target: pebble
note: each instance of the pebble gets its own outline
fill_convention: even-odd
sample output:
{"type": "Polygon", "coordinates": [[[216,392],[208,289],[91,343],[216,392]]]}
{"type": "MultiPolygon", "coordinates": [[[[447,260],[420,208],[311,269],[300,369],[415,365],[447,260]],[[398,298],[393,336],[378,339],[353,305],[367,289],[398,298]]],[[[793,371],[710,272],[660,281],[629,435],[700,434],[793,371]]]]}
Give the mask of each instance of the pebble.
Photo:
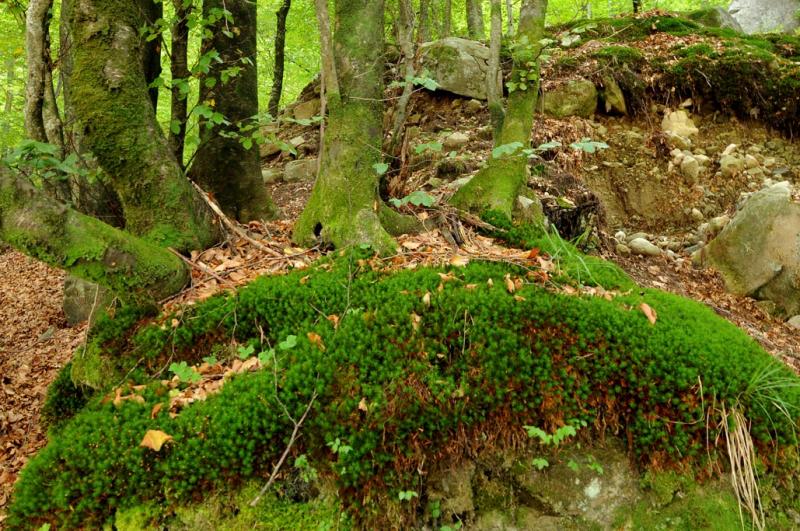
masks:
{"type": "Polygon", "coordinates": [[[642,239],[647,240],[648,238],[648,234],[643,232],[638,232],[631,235],[626,238],[628,245],[631,241],[635,239],[642,239]]]}
{"type": "Polygon", "coordinates": [[[620,243],[616,245],[616,253],[622,256],[629,256],[631,253],[631,249],[626,245],[622,243],[620,243]]]}
{"type": "Polygon", "coordinates": [[[628,244],[632,252],[646,256],[660,256],[662,252],[660,248],[643,238],[639,237],[631,240],[628,244]]]}
{"type": "Polygon", "coordinates": [[[800,315],[796,315],[791,318],[787,321],[787,324],[791,327],[796,329],[800,329],[800,315]]]}
{"type": "Polygon", "coordinates": [[[626,241],[626,233],[623,231],[619,231],[614,234],[614,237],[617,242],[622,243],[626,241]]]}
{"type": "Polygon", "coordinates": [[[701,221],[705,218],[703,214],[700,210],[696,208],[692,208],[691,213],[691,217],[696,221],[701,221]]]}

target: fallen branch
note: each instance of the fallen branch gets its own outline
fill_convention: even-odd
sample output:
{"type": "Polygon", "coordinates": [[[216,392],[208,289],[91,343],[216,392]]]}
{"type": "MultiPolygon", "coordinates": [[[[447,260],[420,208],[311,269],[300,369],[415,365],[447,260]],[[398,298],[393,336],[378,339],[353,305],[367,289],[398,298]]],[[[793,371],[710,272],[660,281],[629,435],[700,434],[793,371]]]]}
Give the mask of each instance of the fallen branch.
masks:
{"type": "Polygon", "coordinates": [[[199,270],[199,271],[212,277],[224,285],[230,287],[235,287],[232,283],[219,275],[207,266],[200,263],[193,262],[172,248],[167,247],[169,251],[179,258],[190,267],[199,270]]]}
{"type": "Polygon", "coordinates": [[[209,196],[205,191],[192,181],[193,186],[215,214],[219,217],[223,224],[239,236],[258,248],[274,256],[283,258],[283,255],[249,236],[239,225],[228,218],[219,207],[209,196]]]}

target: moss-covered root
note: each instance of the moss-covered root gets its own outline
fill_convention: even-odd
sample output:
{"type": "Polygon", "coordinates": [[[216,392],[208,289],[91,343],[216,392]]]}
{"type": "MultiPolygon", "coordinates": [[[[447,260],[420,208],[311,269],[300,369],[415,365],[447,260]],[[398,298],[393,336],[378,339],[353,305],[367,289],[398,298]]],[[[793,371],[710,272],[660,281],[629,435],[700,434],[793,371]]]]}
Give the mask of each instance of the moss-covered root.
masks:
{"type": "Polygon", "coordinates": [[[49,264],[66,270],[76,276],[109,288],[126,301],[139,305],[149,305],[179,291],[188,281],[189,275],[181,260],[166,250],[77,212],[47,197],[24,180],[13,175],[7,170],[0,168],[0,239],[21,251],[49,264]]]}
{"type": "Polygon", "coordinates": [[[488,210],[500,212],[511,220],[516,199],[521,189],[527,181],[528,176],[527,159],[523,156],[508,156],[501,158],[494,158],[451,198],[450,203],[455,207],[480,214],[488,210]]]}
{"type": "Polygon", "coordinates": [[[220,235],[209,210],[196,194],[182,172],[156,120],[142,59],[147,42],[140,32],[149,0],[72,0],[64,3],[67,14],[66,24],[71,28],[73,41],[70,51],[71,67],[65,88],[65,96],[82,133],[82,146],[94,154],[120,198],[128,231],[152,242],[182,250],[202,248],[214,243],[220,235]]]}

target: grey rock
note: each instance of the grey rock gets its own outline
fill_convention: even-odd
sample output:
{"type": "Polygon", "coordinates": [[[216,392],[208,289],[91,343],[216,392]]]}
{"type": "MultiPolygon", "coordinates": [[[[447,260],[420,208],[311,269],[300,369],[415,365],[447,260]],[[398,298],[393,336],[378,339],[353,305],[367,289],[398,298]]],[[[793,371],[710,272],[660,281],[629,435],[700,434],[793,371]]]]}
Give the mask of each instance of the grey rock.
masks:
{"type": "Polygon", "coordinates": [[[631,249],[627,245],[620,243],[618,244],[617,244],[615,249],[617,254],[621,256],[629,256],[631,253],[631,249]]]}
{"type": "Polygon", "coordinates": [[[779,310],[789,315],[800,314],[800,204],[792,202],[792,189],[788,182],[782,182],[760,191],[750,196],[720,234],[703,249],[703,262],[719,270],[722,274],[728,290],[738,295],[744,295],[775,302],[779,310]]]}
{"type": "Polygon", "coordinates": [[[671,133],[687,139],[698,134],[699,130],[696,126],[691,118],[685,110],[676,110],[666,114],[662,120],[662,130],[666,133],[671,133]]]}
{"type": "Polygon", "coordinates": [[[648,239],[649,235],[647,233],[643,232],[637,232],[627,236],[627,243],[630,243],[632,240],[641,238],[642,239],[648,239]]]}
{"type": "Polygon", "coordinates": [[[724,8],[718,6],[713,8],[703,9],[689,14],[689,18],[706,26],[724,29],[732,29],[739,32],[743,32],[744,30],[737,20],[724,8]]]}
{"type": "Polygon", "coordinates": [[[705,218],[703,214],[699,209],[695,208],[694,207],[691,211],[691,217],[697,221],[701,221],[705,218]]]}
{"type": "Polygon", "coordinates": [[[485,105],[479,100],[475,99],[470,99],[464,106],[466,111],[470,114],[476,114],[482,111],[485,105]]]}
{"type": "MultiPolygon", "coordinates": [[[[431,77],[439,84],[439,89],[469,98],[487,100],[486,80],[490,51],[486,46],[474,41],[453,37],[440,40],[423,44],[419,48],[421,65],[421,70],[427,69],[431,77]]],[[[497,85],[499,91],[502,86],[502,80],[498,74],[497,85]]]]}
{"type": "Polygon", "coordinates": [[[624,95],[619,85],[613,77],[609,75],[605,75],[602,79],[603,87],[602,95],[606,113],[627,115],[627,107],[624,95]]]}
{"type": "Polygon", "coordinates": [[[800,315],[795,315],[788,320],[787,323],[790,327],[800,330],[800,315]]]}
{"type": "Polygon", "coordinates": [[[73,326],[91,319],[94,321],[98,316],[103,314],[114,298],[112,293],[105,288],[70,275],[65,278],[63,297],[63,309],[68,323],[73,326]]]}
{"type": "Polygon", "coordinates": [[[444,139],[443,146],[445,150],[458,150],[462,148],[468,144],[470,140],[469,136],[461,132],[454,132],[449,135],[444,139]]]}
{"type": "Polygon", "coordinates": [[[683,157],[680,166],[681,172],[686,179],[688,183],[692,184],[696,182],[701,172],[701,166],[698,160],[692,156],[688,155],[683,157]]]}
{"type": "Polygon", "coordinates": [[[747,34],[778,31],[790,34],[800,26],[800,21],[797,16],[800,4],[797,0],[734,0],[729,7],[729,12],[747,34]]]}
{"type": "Polygon", "coordinates": [[[660,248],[644,238],[636,238],[632,240],[628,244],[633,253],[645,256],[660,256],[662,252],[660,248]]]}
{"type": "Polygon", "coordinates": [[[296,120],[305,120],[310,119],[318,115],[321,111],[321,100],[317,98],[297,104],[293,109],[293,115],[296,120]]]}
{"type": "Polygon", "coordinates": [[[568,81],[551,91],[544,93],[542,97],[542,108],[545,113],[557,118],[576,116],[586,118],[590,118],[596,111],[598,99],[598,92],[593,82],[585,79],[577,79],[568,81]]]}
{"type": "Polygon", "coordinates": [[[285,167],[283,177],[284,181],[288,182],[313,181],[316,177],[317,171],[317,159],[302,159],[289,162],[285,167]]]}
{"type": "Polygon", "coordinates": [[[443,514],[454,514],[473,513],[474,507],[472,485],[472,480],[475,473],[475,464],[468,461],[457,466],[432,472],[428,480],[428,496],[430,500],[440,501],[440,507],[443,514]]]}
{"type": "Polygon", "coordinates": [[[720,159],[720,170],[723,177],[732,177],[741,172],[744,168],[744,160],[732,154],[724,154],[720,159]]]}
{"type": "Polygon", "coordinates": [[[263,168],[262,171],[262,179],[265,184],[271,184],[276,182],[281,179],[283,174],[279,171],[275,169],[269,168],[263,168]]]}
{"type": "Polygon", "coordinates": [[[614,235],[615,240],[620,243],[622,243],[626,241],[626,233],[623,231],[617,231],[614,235]]]}

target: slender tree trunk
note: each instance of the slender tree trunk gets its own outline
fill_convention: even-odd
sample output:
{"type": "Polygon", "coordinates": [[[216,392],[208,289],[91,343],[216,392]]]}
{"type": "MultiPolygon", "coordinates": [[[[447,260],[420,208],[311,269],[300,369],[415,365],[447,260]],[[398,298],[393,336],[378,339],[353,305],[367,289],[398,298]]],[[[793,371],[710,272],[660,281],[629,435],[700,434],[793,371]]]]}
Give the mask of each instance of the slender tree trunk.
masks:
{"type": "MultiPolygon", "coordinates": [[[[539,57],[541,50],[540,42],[543,37],[547,0],[525,0],[522,5],[516,42],[530,44],[516,47],[513,57],[512,81],[525,83],[525,89],[518,88],[510,92],[505,116],[500,133],[494,141],[497,146],[519,142],[524,149],[530,146],[531,132],[539,88],[539,57]]],[[[520,149],[514,153],[497,158],[491,158],[486,166],[467,184],[452,197],[451,202],[456,207],[480,213],[490,210],[499,212],[510,218],[520,189],[526,183],[528,176],[528,158],[520,149]]]]}
{"type": "Polygon", "coordinates": [[[276,13],[277,25],[274,47],[275,47],[275,60],[273,76],[273,81],[270,98],[268,106],[268,111],[273,118],[278,116],[280,102],[282,94],[284,76],[285,58],[286,23],[291,5],[291,0],[283,0],[282,5],[276,13]]]}
{"type": "Polygon", "coordinates": [[[413,90],[413,85],[409,80],[415,75],[413,34],[414,30],[414,23],[413,8],[410,0],[398,0],[398,42],[403,58],[404,71],[403,75],[406,82],[394,112],[391,142],[389,148],[389,153],[394,156],[398,155],[398,149],[402,142],[403,131],[406,119],[406,112],[413,90]]]}
{"type": "MultiPolygon", "coordinates": [[[[16,78],[16,62],[13,55],[9,54],[6,59],[5,63],[7,83],[5,96],[4,113],[6,117],[11,116],[13,109],[13,103],[15,96],[13,88],[15,86],[16,78]]],[[[9,138],[11,127],[11,121],[7,119],[3,121],[2,130],[2,138],[5,140],[9,138]]],[[[5,146],[3,150],[8,150],[12,146],[5,146]]],[[[0,152],[0,155],[5,155],[5,152],[0,152]]]]}
{"type": "Polygon", "coordinates": [[[157,122],[145,75],[144,59],[146,46],[140,32],[143,11],[148,11],[151,0],[116,2],[108,0],[66,0],[63,6],[68,12],[67,26],[70,34],[69,82],[65,84],[65,98],[70,101],[76,128],[80,131],[81,149],[91,151],[110,180],[121,201],[127,231],[163,246],[170,246],[182,251],[203,248],[216,242],[219,234],[210,211],[185,177],[157,122]]]}
{"type": "Polygon", "coordinates": [[[505,113],[503,107],[501,89],[497,81],[500,75],[500,56],[502,40],[502,7],[501,0],[491,0],[491,22],[490,45],[490,55],[487,73],[487,92],[488,106],[490,111],[493,130],[495,139],[499,135],[501,130],[505,113]]]}
{"type": "MultiPolygon", "coordinates": [[[[330,58],[323,55],[324,75],[329,108],[328,123],[321,151],[321,169],[310,198],[295,227],[294,239],[303,244],[312,244],[319,241],[343,247],[367,243],[382,252],[394,249],[394,242],[382,225],[379,216],[382,206],[378,194],[378,175],[374,167],[381,159],[383,101],[384,0],[336,0],[336,32],[333,39],[335,64],[330,66],[330,58]],[[327,76],[337,75],[336,83],[327,76]]],[[[329,51],[325,41],[329,25],[319,7],[325,0],[317,0],[323,54],[329,51]]]]}
{"type": "Polygon", "coordinates": [[[446,38],[452,35],[452,0],[444,0],[443,13],[443,26],[442,37],[446,38]]]}
{"type": "MultiPolygon", "coordinates": [[[[146,83],[150,86],[161,74],[162,70],[161,63],[161,39],[155,39],[145,42],[141,50],[146,83]]],[[[140,30],[145,26],[154,29],[156,21],[163,17],[163,7],[162,0],[131,0],[132,2],[137,3],[142,17],[142,23],[139,29],[140,30]]],[[[159,89],[154,86],[148,89],[154,114],[157,112],[158,104],[159,89]]]]}
{"type": "Polygon", "coordinates": [[[639,13],[641,10],[641,0],[633,0],[633,12],[635,13],[639,13]]]}
{"type": "Polygon", "coordinates": [[[170,64],[172,80],[171,97],[171,121],[169,139],[172,150],[180,166],[184,169],[184,154],[186,130],[188,115],[188,83],[190,75],[188,63],[189,23],[188,18],[191,6],[185,7],[185,0],[173,0],[173,5],[175,12],[175,22],[171,29],[171,53],[170,64]]]}
{"type": "Polygon", "coordinates": [[[468,33],[470,39],[477,40],[485,40],[485,31],[483,15],[483,0],[466,0],[466,10],[468,33]]]}
{"type": "Polygon", "coordinates": [[[212,193],[226,214],[244,222],[256,219],[268,219],[275,216],[276,210],[262,181],[258,146],[254,143],[246,147],[238,136],[242,125],[247,125],[258,113],[258,90],[256,58],[256,3],[249,0],[203,0],[203,17],[209,19],[214,9],[225,9],[232,14],[232,22],[222,17],[209,29],[211,37],[203,43],[203,53],[215,49],[222,61],[212,63],[211,69],[201,84],[200,101],[214,108],[215,112],[221,113],[230,124],[214,125],[210,122],[201,123],[201,142],[189,173],[190,178],[212,193]],[[233,67],[239,68],[238,76],[223,80],[224,71],[233,67]],[[237,135],[230,139],[229,134],[237,135]]]}
{"type": "Polygon", "coordinates": [[[507,28],[507,35],[514,35],[514,12],[512,0],[506,0],[506,6],[507,28]]]}
{"type": "Polygon", "coordinates": [[[139,305],[150,305],[181,290],[189,280],[189,274],[181,260],[168,251],[80,213],[45,195],[23,179],[12,175],[10,171],[0,166],[0,239],[19,250],[48,264],[65,270],[78,277],[108,288],[125,301],[139,305]]]}
{"type": "Polygon", "coordinates": [[[43,117],[45,86],[45,68],[47,62],[45,56],[45,35],[49,34],[49,13],[52,6],[52,0],[31,0],[26,11],[26,56],[28,69],[25,104],[25,127],[27,136],[32,139],[41,142],[47,141],[43,117]]]}
{"type": "Polygon", "coordinates": [[[420,0],[419,15],[419,21],[417,35],[417,42],[422,43],[431,41],[431,29],[432,25],[431,16],[431,9],[430,0],[420,0]]]}

